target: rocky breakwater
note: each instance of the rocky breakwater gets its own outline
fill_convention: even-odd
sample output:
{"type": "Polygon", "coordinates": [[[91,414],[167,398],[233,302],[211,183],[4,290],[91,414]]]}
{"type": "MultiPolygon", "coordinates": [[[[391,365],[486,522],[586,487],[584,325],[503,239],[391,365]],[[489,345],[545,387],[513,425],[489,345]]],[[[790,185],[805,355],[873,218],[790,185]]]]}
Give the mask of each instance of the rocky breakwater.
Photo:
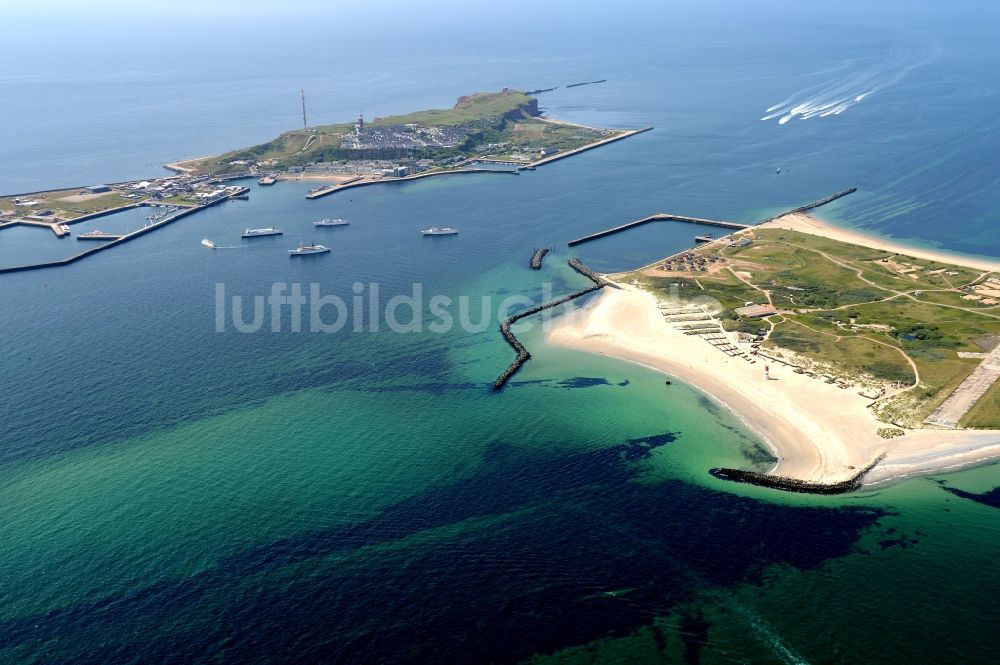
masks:
{"type": "Polygon", "coordinates": [[[833,495],[846,493],[858,490],[862,487],[864,477],[885,458],[886,454],[882,453],[875,460],[848,479],[835,483],[818,483],[776,475],[771,475],[758,472],[724,468],[713,468],[709,472],[717,478],[787,491],[801,493],[833,495]]]}
{"type": "Polygon", "coordinates": [[[511,325],[523,318],[536,314],[544,310],[555,307],[602,288],[613,285],[602,277],[592,271],[576,258],[572,258],[568,263],[576,271],[592,281],[593,285],[540,305],[536,305],[509,317],[500,324],[500,331],[506,341],[516,352],[517,356],[513,363],[500,375],[493,385],[493,391],[500,391],[510,379],[531,357],[530,353],[511,331],[511,325]]]}

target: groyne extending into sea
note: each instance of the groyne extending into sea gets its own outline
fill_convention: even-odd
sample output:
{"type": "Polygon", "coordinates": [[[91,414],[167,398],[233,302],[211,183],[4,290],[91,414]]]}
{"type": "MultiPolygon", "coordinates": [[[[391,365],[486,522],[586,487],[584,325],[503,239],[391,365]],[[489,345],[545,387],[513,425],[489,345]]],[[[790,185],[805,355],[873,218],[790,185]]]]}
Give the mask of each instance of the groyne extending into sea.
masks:
{"type": "Polygon", "coordinates": [[[862,487],[864,477],[876,466],[885,459],[887,453],[882,453],[874,460],[851,477],[843,481],[835,483],[818,483],[776,475],[765,474],[758,472],[726,468],[714,468],[710,470],[711,475],[721,479],[749,484],[792,492],[814,494],[832,495],[848,493],[857,490],[862,487]]]}
{"type": "Polygon", "coordinates": [[[577,258],[571,258],[568,263],[570,267],[593,282],[593,286],[574,292],[549,302],[537,305],[509,317],[500,324],[500,332],[511,347],[517,352],[517,356],[513,363],[500,375],[493,385],[493,391],[500,391],[509,380],[531,357],[530,353],[511,331],[511,325],[521,319],[560,305],[592,292],[596,291],[612,284],[588,268],[577,258]]]}
{"type": "Polygon", "coordinates": [[[817,200],[805,205],[786,211],[765,219],[757,223],[757,225],[763,224],[785,216],[807,212],[811,210],[828,204],[834,201],[857,191],[857,187],[852,187],[847,189],[817,200]]]}

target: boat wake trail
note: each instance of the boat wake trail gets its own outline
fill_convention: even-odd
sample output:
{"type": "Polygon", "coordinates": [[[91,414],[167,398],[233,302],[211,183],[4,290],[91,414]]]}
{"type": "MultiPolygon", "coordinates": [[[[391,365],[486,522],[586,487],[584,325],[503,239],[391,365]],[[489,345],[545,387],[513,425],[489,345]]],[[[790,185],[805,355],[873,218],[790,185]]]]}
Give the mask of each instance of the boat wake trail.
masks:
{"type": "Polygon", "coordinates": [[[839,115],[881,90],[894,85],[912,70],[929,62],[939,56],[939,51],[916,45],[897,45],[887,57],[877,59],[867,58],[846,61],[843,68],[849,72],[837,78],[811,86],[790,95],[785,100],[766,108],[761,121],[777,120],[779,125],[783,125],[794,119],[804,120],[839,115]]]}

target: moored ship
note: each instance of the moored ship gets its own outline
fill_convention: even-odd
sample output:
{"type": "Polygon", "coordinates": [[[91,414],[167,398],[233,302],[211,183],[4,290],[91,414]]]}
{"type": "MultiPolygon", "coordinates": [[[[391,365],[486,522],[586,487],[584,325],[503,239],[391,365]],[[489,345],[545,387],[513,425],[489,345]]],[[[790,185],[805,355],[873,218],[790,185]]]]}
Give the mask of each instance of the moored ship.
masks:
{"type": "Polygon", "coordinates": [[[319,244],[309,243],[311,244],[301,243],[298,248],[292,250],[288,250],[290,256],[326,253],[332,251],[327,247],[319,244]]]}
{"type": "Polygon", "coordinates": [[[248,238],[264,236],[282,235],[283,231],[280,229],[272,227],[265,228],[253,229],[247,228],[242,235],[243,238],[248,238]]]}
{"type": "Polygon", "coordinates": [[[421,234],[426,236],[439,235],[447,235],[458,234],[458,229],[451,227],[444,227],[432,226],[430,229],[421,230],[421,234]]]}
{"type": "Polygon", "coordinates": [[[340,226],[347,225],[350,223],[348,221],[341,218],[325,218],[313,222],[315,227],[340,226]]]}

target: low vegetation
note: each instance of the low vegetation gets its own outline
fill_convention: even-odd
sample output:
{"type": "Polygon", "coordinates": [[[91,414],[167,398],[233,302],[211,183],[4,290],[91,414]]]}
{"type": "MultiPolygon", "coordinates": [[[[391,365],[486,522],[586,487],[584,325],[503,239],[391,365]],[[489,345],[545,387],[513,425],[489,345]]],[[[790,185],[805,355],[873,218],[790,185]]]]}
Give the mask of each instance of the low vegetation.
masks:
{"type": "Polygon", "coordinates": [[[0,223],[10,220],[39,216],[38,221],[54,222],[59,221],[69,221],[87,215],[138,203],[138,198],[126,198],[124,192],[116,191],[97,194],[84,194],[77,190],[58,190],[31,195],[18,197],[0,197],[0,212],[7,212],[12,214],[0,216],[0,223]],[[51,217],[39,214],[51,211],[51,217]]]}
{"type": "MultiPolygon", "coordinates": [[[[780,229],[755,229],[739,234],[754,240],[743,247],[730,247],[715,243],[692,250],[693,262],[671,264],[670,272],[658,265],[619,277],[636,282],[660,296],[716,302],[717,317],[726,330],[764,335],[762,350],[813,372],[860,387],[867,394],[882,396],[874,410],[884,421],[917,426],[976,368],[981,359],[959,356],[959,352],[980,352],[992,348],[1000,331],[1000,304],[993,297],[995,288],[1000,295],[1000,278],[981,271],[929,261],[780,229]],[[774,305],[776,314],[759,318],[741,317],[736,310],[747,302],[774,305]]],[[[964,418],[963,426],[1000,427],[1000,388],[994,386],[964,418]]]]}

